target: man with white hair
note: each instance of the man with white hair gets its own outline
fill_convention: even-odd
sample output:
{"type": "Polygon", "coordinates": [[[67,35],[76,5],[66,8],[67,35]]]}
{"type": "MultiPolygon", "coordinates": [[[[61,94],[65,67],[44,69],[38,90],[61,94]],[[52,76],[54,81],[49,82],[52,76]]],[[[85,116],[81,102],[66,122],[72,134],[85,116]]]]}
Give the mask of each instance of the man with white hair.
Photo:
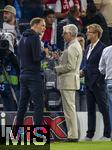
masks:
{"type": "Polygon", "coordinates": [[[80,87],[80,78],[79,71],[82,58],[82,50],[80,45],[77,39],[78,29],[75,25],[71,24],[70,24],[63,27],[63,37],[64,39],[68,44],[67,50],[66,48],[63,52],[63,53],[59,59],[60,61],[59,66],[57,66],[56,65],[55,70],[58,76],[58,87],[60,90],[62,98],[63,109],[65,117],[67,128],[67,141],[71,142],[75,142],[78,141],[78,134],[77,119],[75,101],[75,90],[78,90],[80,87]]]}

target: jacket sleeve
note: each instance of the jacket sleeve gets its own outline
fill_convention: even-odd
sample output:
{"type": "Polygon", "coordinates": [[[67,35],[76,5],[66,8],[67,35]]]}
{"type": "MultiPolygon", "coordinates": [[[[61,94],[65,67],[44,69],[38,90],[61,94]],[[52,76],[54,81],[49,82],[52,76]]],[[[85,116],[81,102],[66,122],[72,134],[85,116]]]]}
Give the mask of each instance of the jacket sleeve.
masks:
{"type": "Polygon", "coordinates": [[[41,44],[40,39],[38,34],[37,36],[33,36],[32,41],[32,45],[31,43],[32,49],[33,61],[36,62],[42,61],[40,60],[42,59],[44,54],[41,52],[41,44]]]}
{"type": "Polygon", "coordinates": [[[69,51],[68,49],[67,54],[67,60],[65,64],[60,64],[60,65],[55,67],[55,70],[58,75],[70,72],[71,70],[75,70],[77,62],[77,56],[78,58],[77,51],[78,50],[74,50],[75,53],[74,54],[70,52],[69,51]]]}
{"type": "Polygon", "coordinates": [[[99,64],[99,71],[103,74],[105,74],[106,65],[105,60],[104,51],[103,51],[99,64]]]}

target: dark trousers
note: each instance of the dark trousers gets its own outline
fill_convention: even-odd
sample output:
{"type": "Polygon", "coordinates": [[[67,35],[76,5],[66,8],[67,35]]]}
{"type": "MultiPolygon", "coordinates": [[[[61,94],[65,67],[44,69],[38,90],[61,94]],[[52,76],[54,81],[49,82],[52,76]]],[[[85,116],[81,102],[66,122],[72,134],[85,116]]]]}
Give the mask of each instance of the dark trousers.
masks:
{"type": "Polygon", "coordinates": [[[30,100],[31,98],[34,103],[34,114],[33,118],[35,126],[36,125],[40,125],[42,120],[43,114],[43,104],[42,87],[42,80],[41,75],[34,76],[32,75],[30,76],[22,76],[20,79],[20,99],[19,106],[17,114],[16,123],[17,125],[21,125],[23,124],[25,112],[27,111],[27,108],[29,100],[30,100]]]}
{"type": "Polygon", "coordinates": [[[76,98],[75,96],[76,100],[76,103],[75,101],[76,107],[76,111],[87,111],[87,105],[86,94],[82,94],[78,91],[76,91],[76,96],[75,94],[76,98]]]}
{"type": "Polygon", "coordinates": [[[109,111],[107,99],[106,97],[105,86],[104,84],[97,84],[97,82],[91,90],[87,87],[87,101],[88,117],[88,126],[87,137],[92,138],[94,135],[95,130],[96,126],[96,103],[98,106],[99,110],[101,113],[103,117],[104,127],[104,131],[103,136],[108,137],[110,137],[111,128],[110,124],[109,115],[109,111]]]}

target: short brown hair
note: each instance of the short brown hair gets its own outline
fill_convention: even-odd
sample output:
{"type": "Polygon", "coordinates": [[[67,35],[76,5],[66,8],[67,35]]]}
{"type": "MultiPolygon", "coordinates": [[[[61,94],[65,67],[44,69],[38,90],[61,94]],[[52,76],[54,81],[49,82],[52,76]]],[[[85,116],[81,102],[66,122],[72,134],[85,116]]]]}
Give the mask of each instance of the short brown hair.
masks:
{"type": "Polygon", "coordinates": [[[44,21],[44,19],[39,17],[35,17],[37,18],[33,18],[30,22],[30,24],[31,28],[34,24],[37,24],[41,22],[42,21],[44,21]]]}
{"type": "Polygon", "coordinates": [[[98,38],[101,38],[103,31],[102,27],[98,24],[91,24],[87,26],[87,29],[91,28],[96,32],[98,33],[98,38]]]}

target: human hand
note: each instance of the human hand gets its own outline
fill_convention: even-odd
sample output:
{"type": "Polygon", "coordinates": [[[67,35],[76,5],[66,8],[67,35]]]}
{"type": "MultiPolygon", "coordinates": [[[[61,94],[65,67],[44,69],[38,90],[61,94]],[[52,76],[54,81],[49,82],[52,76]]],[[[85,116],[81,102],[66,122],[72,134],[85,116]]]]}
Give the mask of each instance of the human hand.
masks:
{"type": "Polygon", "coordinates": [[[84,71],[82,70],[80,70],[80,77],[84,77],[84,71]]]}

